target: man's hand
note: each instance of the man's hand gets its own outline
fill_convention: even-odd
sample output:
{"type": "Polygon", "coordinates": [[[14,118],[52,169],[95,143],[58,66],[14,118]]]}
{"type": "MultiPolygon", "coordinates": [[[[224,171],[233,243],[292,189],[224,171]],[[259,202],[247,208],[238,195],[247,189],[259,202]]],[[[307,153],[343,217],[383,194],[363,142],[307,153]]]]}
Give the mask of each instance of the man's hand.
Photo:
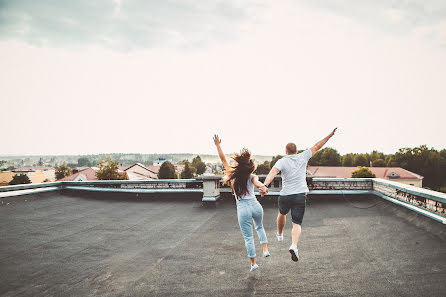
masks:
{"type": "Polygon", "coordinates": [[[337,129],[336,127],[329,135],[320,141],[318,142],[311,148],[312,154],[313,155],[330,139],[335,133],[337,129]]]}
{"type": "Polygon", "coordinates": [[[264,187],[259,188],[259,192],[261,196],[262,197],[269,192],[268,188],[266,186],[262,186],[264,187]]]}
{"type": "Polygon", "coordinates": [[[213,138],[215,145],[218,146],[221,144],[221,140],[218,136],[218,135],[215,134],[213,138]]]}

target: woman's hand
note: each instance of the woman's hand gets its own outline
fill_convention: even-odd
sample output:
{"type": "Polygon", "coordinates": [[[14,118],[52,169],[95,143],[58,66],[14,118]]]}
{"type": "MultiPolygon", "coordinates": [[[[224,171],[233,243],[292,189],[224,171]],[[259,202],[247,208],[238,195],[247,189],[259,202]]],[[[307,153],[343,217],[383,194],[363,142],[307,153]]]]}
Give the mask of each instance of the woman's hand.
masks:
{"type": "Polygon", "coordinates": [[[218,135],[215,134],[213,138],[215,145],[218,146],[221,144],[221,140],[218,136],[218,135]]]}

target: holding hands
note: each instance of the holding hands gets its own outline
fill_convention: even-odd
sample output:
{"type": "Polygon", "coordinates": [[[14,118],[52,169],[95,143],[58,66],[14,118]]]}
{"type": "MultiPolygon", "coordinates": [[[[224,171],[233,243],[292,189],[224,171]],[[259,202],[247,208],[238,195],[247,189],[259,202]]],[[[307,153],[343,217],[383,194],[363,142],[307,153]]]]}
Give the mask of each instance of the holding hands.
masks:
{"type": "Polygon", "coordinates": [[[259,192],[261,196],[262,197],[269,192],[268,188],[264,185],[263,186],[259,188],[259,192]]]}

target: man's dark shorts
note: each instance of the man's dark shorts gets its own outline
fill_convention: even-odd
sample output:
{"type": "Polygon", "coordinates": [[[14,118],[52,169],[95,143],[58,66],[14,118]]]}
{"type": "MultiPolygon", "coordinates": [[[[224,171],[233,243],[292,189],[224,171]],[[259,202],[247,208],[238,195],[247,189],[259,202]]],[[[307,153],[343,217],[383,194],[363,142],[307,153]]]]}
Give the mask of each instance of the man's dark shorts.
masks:
{"type": "Polygon", "coordinates": [[[306,204],[306,194],[302,193],[303,194],[296,194],[281,196],[279,196],[278,201],[278,207],[281,214],[285,215],[291,210],[291,215],[293,223],[301,225],[303,220],[306,204]]]}

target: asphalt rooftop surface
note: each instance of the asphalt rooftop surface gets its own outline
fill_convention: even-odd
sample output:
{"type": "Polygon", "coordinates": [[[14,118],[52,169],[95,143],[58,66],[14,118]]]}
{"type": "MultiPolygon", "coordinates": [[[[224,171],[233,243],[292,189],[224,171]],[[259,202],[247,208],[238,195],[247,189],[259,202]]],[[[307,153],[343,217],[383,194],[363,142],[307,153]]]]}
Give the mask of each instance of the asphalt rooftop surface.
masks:
{"type": "MultiPolygon", "coordinates": [[[[122,195],[68,194],[55,192],[1,199],[0,210],[1,233],[0,250],[0,296],[257,296],[446,296],[446,227],[432,220],[378,198],[364,196],[348,197],[349,202],[340,196],[310,197],[304,220],[303,234],[299,246],[301,260],[296,263],[291,261],[289,251],[291,222],[288,216],[284,243],[277,242],[275,235],[276,204],[272,201],[264,201],[264,224],[269,241],[270,258],[258,257],[259,270],[251,274],[243,239],[237,223],[236,212],[233,199],[225,199],[214,208],[201,206],[200,197],[159,197],[155,199],[122,195]]],[[[261,255],[261,247],[256,236],[257,255],[261,255]]]]}

